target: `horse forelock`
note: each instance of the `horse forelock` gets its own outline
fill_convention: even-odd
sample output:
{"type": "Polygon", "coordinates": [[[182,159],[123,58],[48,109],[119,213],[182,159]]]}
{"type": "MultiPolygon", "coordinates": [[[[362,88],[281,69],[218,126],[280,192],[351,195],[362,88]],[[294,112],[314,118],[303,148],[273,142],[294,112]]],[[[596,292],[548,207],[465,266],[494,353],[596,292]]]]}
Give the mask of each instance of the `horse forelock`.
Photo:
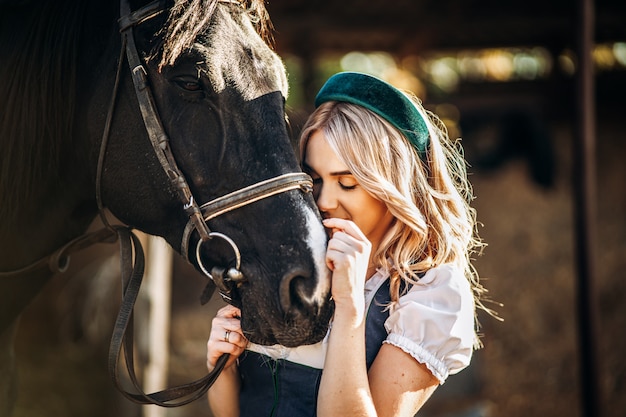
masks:
{"type": "MultiPolygon", "coordinates": [[[[159,66],[173,65],[179,56],[190,49],[196,41],[208,28],[219,0],[175,0],[174,4],[169,11],[169,16],[166,24],[160,33],[162,41],[157,50],[152,53],[152,59],[160,55],[159,66]]],[[[268,45],[272,46],[273,41],[271,32],[273,28],[266,9],[263,0],[240,0],[239,4],[247,12],[261,37],[268,45]]]]}
{"type": "Polygon", "coordinates": [[[15,218],[19,207],[23,207],[37,190],[37,182],[48,184],[55,179],[60,167],[63,151],[71,141],[75,99],[78,48],[82,8],[76,6],[61,8],[57,2],[44,2],[27,14],[11,15],[10,10],[0,10],[4,27],[0,41],[3,49],[0,73],[0,109],[0,195],[3,202],[0,206],[0,216],[7,225],[15,218]]]}

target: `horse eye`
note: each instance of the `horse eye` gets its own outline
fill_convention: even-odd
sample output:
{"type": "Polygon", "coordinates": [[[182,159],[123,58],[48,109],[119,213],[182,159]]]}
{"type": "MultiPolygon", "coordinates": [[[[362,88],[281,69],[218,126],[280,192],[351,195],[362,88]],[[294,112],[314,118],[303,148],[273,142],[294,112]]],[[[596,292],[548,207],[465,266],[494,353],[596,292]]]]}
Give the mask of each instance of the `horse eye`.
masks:
{"type": "Polygon", "coordinates": [[[201,91],[202,87],[199,81],[195,80],[183,79],[178,79],[173,81],[181,88],[187,91],[194,92],[201,91]]]}

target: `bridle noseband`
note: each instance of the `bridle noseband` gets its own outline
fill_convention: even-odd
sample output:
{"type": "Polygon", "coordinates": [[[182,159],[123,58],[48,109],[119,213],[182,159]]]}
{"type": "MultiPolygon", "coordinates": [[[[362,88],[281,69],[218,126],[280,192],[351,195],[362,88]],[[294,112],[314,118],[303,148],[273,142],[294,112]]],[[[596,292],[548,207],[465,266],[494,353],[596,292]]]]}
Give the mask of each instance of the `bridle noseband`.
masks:
{"type": "MultiPolygon", "coordinates": [[[[312,192],[312,179],[305,173],[289,173],[268,180],[262,181],[215,199],[199,207],[201,211],[205,222],[228,212],[271,196],[295,189],[299,189],[305,192],[312,192]]],[[[201,270],[208,276],[218,289],[221,296],[226,302],[233,304],[232,292],[233,285],[238,286],[245,282],[245,278],[240,269],[241,259],[240,252],[234,241],[227,236],[217,232],[209,232],[209,238],[217,237],[227,242],[231,247],[236,257],[236,267],[225,270],[220,267],[215,267],[209,272],[203,263],[200,249],[207,240],[200,239],[197,243],[195,253],[197,263],[201,270]]],[[[190,219],[184,231],[181,246],[181,252],[187,260],[190,238],[196,224],[190,219]]],[[[202,298],[208,298],[205,294],[202,298]]]]}
{"type": "MultiPolygon", "coordinates": [[[[300,190],[307,193],[312,191],[312,179],[304,173],[287,173],[243,188],[199,206],[182,172],[179,168],[169,145],[169,138],[164,129],[157,111],[145,68],[136,48],[133,31],[134,27],[164,12],[161,2],[157,0],[132,13],[127,0],[120,0],[120,30],[122,41],[113,91],[105,122],[98,161],[96,180],[96,198],[100,216],[105,226],[102,230],[80,236],[53,253],[21,269],[8,272],[0,272],[0,278],[14,277],[47,268],[54,272],[64,272],[68,267],[70,254],[93,244],[106,241],[114,242],[116,237],[120,242],[120,248],[123,291],[122,305],[115,323],[109,353],[109,372],[115,385],[124,396],[138,404],[154,404],[166,407],[175,407],[185,405],[202,397],[215,381],[228,360],[227,353],[219,358],[213,371],[204,377],[191,383],[150,394],[144,393],[135,375],[133,355],[133,309],[140,288],[144,270],[144,256],[141,243],[130,227],[110,224],[106,218],[101,190],[104,161],[114,113],[117,94],[125,55],[128,61],[137,98],[146,130],[155,153],[172,186],[176,191],[183,209],[190,219],[182,234],[181,253],[187,258],[191,236],[195,230],[200,234],[195,250],[196,261],[201,270],[214,282],[225,301],[232,302],[231,293],[234,285],[241,285],[245,280],[241,267],[241,254],[235,242],[227,235],[210,230],[207,221],[228,212],[271,196],[291,190],[300,190]],[[225,240],[231,247],[235,255],[235,267],[213,267],[209,272],[201,260],[201,248],[204,243],[215,238],[225,240]],[[137,393],[130,393],[122,387],[118,375],[119,359],[123,348],[128,375],[137,393]]],[[[234,0],[217,0],[216,3],[239,3],[234,0]]]]}

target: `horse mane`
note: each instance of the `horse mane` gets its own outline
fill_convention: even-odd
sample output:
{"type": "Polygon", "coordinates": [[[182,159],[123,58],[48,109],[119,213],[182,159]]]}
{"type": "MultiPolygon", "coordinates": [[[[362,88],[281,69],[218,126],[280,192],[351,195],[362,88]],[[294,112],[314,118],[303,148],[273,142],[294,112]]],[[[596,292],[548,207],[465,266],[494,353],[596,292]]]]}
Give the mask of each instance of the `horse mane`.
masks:
{"type": "MultiPolygon", "coordinates": [[[[217,4],[219,0],[175,0],[175,4],[170,10],[168,21],[164,27],[162,33],[163,42],[159,47],[161,56],[159,66],[173,65],[176,60],[184,51],[189,49],[200,35],[208,28],[217,4]]],[[[263,0],[242,0],[237,2],[245,9],[255,25],[257,31],[267,44],[272,46],[273,42],[271,33],[273,28],[263,0]]],[[[156,54],[151,56],[154,58],[156,54]]]]}
{"type": "Polygon", "coordinates": [[[53,174],[60,170],[62,151],[72,139],[72,127],[75,104],[76,74],[76,60],[80,35],[81,7],[73,3],[67,8],[60,7],[59,3],[45,1],[33,7],[26,6],[22,9],[12,6],[0,8],[3,29],[0,77],[0,97],[4,101],[0,105],[0,198],[0,217],[5,225],[14,220],[19,208],[26,204],[35,193],[37,184],[44,185],[51,184],[55,178],[53,174]]]}

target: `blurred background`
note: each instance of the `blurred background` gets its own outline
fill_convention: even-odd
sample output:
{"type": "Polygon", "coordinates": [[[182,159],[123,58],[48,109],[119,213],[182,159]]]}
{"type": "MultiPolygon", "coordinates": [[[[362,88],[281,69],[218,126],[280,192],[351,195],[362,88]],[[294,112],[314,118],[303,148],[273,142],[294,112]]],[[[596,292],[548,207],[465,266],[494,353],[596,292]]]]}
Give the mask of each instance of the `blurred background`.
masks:
{"type": "MultiPolygon", "coordinates": [[[[343,69],[371,73],[420,96],[427,108],[442,117],[452,138],[462,138],[474,186],[481,236],[488,246],[475,263],[501,321],[480,312],[484,347],[476,353],[473,364],[441,387],[419,416],[583,417],[582,353],[580,346],[580,279],[576,195],[581,169],[574,156],[580,134],[577,77],[580,72],[578,2],[567,0],[528,0],[524,2],[463,0],[353,0],[333,1],[271,0],[267,6],[275,28],[275,47],[287,66],[291,91],[287,104],[294,139],[311,110],[314,95],[328,76],[343,69]]],[[[55,277],[23,314],[17,342],[20,377],[16,416],[211,416],[204,400],[174,409],[135,406],[115,391],[107,373],[107,349],[120,298],[117,248],[102,244],[74,257],[69,273],[55,277]]],[[[592,49],[595,95],[589,108],[595,118],[595,173],[592,227],[592,273],[584,277],[590,280],[595,322],[593,346],[601,416],[626,417],[626,163],[626,125],[626,1],[596,0],[592,49]]],[[[165,294],[171,313],[166,369],[168,385],[184,383],[204,376],[205,345],[214,311],[222,305],[218,298],[201,307],[198,299],[206,281],[175,254],[171,268],[174,277],[165,294]]],[[[139,333],[139,350],[146,343],[139,333]]]]}

